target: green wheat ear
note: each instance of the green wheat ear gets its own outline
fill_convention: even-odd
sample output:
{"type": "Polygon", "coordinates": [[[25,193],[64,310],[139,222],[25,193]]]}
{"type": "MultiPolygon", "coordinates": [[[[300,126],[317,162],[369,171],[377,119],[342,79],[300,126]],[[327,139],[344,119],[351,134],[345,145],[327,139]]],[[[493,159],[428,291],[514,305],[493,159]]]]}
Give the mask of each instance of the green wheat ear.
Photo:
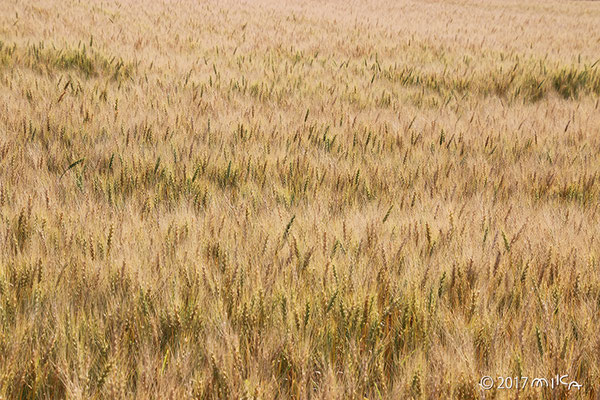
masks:
{"type": "Polygon", "coordinates": [[[86,158],[82,158],[78,160],[69,165],[61,175],[59,178],[59,180],[71,169],[83,162],[85,159],[86,158]]]}
{"type": "Polygon", "coordinates": [[[286,226],[285,231],[284,229],[283,237],[285,238],[287,237],[290,230],[291,226],[294,221],[296,217],[294,214],[286,226]]]}
{"type": "Polygon", "coordinates": [[[382,222],[385,223],[389,217],[394,206],[395,205],[391,205],[385,215],[382,222]]]}

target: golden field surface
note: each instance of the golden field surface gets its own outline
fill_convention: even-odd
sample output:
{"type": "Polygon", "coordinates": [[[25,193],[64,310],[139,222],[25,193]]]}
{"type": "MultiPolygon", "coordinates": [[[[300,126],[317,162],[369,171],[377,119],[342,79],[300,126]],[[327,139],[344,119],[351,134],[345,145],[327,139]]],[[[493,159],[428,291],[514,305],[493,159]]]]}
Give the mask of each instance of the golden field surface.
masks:
{"type": "Polygon", "coordinates": [[[280,1],[2,0],[0,7],[0,399],[229,399],[532,399],[600,399],[600,2],[527,0],[387,1],[280,1]],[[559,373],[583,387],[530,387],[533,378],[551,379],[559,373]],[[521,390],[499,388],[499,377],[528,377],[521,390]],[[494,377],[494,387],[486,391],[479,383],[484,376],[494,377]]]}

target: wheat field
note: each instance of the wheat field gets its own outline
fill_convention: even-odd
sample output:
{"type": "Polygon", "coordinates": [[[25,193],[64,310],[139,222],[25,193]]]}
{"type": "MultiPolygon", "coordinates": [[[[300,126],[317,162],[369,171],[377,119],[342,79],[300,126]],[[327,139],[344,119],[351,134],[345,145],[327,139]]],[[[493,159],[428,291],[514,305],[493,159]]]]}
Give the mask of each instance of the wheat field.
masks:
{"type": "Polygon", "coordinates": [[[527,0],[332,1],[76,0],[2,0],[0,6],[0,399],[600,399],[600,2],[527,0]],[[580,388],[557,387],[483,388],[482,377],[552,378],[559,373],[579,382],[580,388]]]}

